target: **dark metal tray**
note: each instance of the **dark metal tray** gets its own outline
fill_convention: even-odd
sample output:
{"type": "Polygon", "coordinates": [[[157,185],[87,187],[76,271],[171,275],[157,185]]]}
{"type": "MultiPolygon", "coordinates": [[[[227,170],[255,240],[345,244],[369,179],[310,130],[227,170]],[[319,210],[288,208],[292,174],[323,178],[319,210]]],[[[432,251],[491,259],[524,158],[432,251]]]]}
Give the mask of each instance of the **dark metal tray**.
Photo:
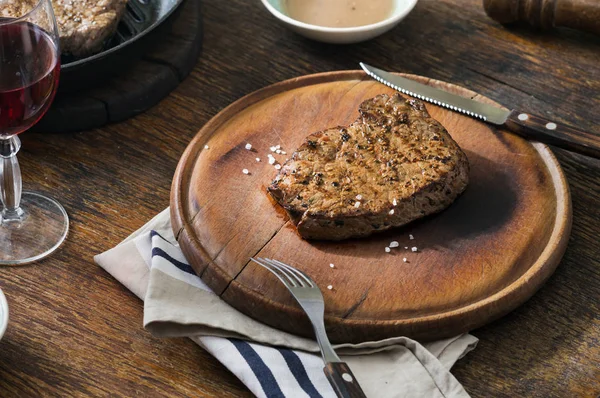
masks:
{"type": "Polygon", "coordinates": [[[125,13],[118,26],[117,31],[106,44],[104,50],[97,54],[81,59],[76,59],[68,55],[62,55],[61,80],[58,91],[58,95],[91,88],[100,84],[123,70],[142,57],[148,48],[166,32],[170,25],[176,12],[184,0],[128,0],[125,13]]]}

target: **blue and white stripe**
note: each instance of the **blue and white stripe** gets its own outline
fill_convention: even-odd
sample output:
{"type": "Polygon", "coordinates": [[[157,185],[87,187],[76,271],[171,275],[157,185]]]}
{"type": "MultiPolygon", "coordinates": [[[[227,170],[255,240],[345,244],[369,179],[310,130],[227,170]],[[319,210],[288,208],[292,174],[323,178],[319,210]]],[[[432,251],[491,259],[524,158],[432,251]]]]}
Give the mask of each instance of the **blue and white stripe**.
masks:
{"type": "MultiPolygon", "coordinates": [[[[285,348],[273,347],[237,339],[207,336],[193,338],[228,368],[233,373],[258,397],[277,398],[305,397],[312,398],[323,398],[336,397],[323,373],[323,362],[319,356],[312,354],[285,348]]],[[[193,270],[182,254],[179,248],[173,245],[156,231],[151,231],[151,266],[176,279],[206,290],[210,290],[201,279],[194,274],[193,270]]]]}
{"type": "MultiPolygon", "coordinates": [[[[323,362],[317,352],[318,347],[314,341],[271,328],[237,311],[225,303],[199,278],[194,274],[173,236],[168,208],[114,248],[95,256],[95,261],[131,291],[144,301],[144,327],[157,337],[188,337],[209,352],[236,376],[258,397],[336,397],[323,372],[323,362]]],[[[413,398],[468,398],[468,394],[449,371],[454,363],[475,347],[478,339],[466,333],[459,336],[422,345],[415,341],[401,336],[378,341],[338,345],[336,349],[344,361],[349,364],[368,397],[413,398]]]]}

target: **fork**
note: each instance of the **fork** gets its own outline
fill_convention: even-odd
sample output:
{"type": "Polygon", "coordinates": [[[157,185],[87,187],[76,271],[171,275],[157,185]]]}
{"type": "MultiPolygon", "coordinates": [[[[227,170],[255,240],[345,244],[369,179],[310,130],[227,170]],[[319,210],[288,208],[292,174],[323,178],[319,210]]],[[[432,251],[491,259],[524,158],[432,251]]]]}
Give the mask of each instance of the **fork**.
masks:
{"type": "Polygon", "coordinates": [[[367,398],[362,390],[347,364],[341,361],[333,349],[327,337],[324,325],[324,301],[321,291],[313,280],[303,272],[277,260],[265,258],[251,258],[251,260],[265,268],[275,275],[287,288],[306,313],[312,324],[325,366],[323,370],[338,398],[367,398]]]}

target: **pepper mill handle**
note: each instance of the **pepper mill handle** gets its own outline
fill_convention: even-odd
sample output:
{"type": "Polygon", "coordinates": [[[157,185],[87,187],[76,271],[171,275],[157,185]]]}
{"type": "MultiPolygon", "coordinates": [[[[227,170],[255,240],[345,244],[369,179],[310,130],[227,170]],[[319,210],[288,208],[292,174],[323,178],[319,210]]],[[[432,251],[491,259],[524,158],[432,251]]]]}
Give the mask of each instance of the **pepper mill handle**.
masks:
{"type": "Polygon", "coordinates": [[[488,16],[501,23],[525,22],[537,28],[548,29],[555,27],[566,27],[600,35],[600,0],[483,0],[483,6],[488,16]]]}

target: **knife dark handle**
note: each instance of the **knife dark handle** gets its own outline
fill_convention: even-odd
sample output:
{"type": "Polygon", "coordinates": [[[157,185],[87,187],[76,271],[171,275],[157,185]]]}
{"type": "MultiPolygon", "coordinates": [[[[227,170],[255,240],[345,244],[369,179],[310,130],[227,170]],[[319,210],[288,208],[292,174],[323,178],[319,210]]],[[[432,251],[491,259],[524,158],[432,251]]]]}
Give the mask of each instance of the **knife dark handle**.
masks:
{"type": "Polygon", "coordinates": [[[346,363],[340,362],[333,362],[331,363],[327,363],[323,370],[328,380],[332,386],[338,398],[366,398],[366,397],[359,384],[346,363]]]}
{"type": "Polygon", "coordinates": [[[510,130],[526,138],[534,140],[595,158],[600,160],[600,135],[588,133],[569,126],[556,123],[538,116],[520,112],[512,111],[509,116],[506,125],[510,130]]]}

